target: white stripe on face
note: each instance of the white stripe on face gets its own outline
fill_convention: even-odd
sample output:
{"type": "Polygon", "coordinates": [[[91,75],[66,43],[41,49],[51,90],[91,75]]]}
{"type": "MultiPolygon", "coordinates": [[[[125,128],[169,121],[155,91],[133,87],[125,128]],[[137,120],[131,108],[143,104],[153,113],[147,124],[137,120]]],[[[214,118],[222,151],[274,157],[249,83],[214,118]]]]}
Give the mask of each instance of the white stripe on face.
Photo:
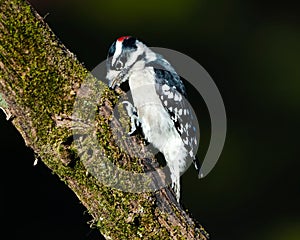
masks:
{"type": "Polygon", "coordinates": [[[116,43],[115,52],[113,56],[112,63],[112,65],[114,65],[116,60],[120,55],[122,51],[122,41],[118,41],[117,39],[116,43]]]}

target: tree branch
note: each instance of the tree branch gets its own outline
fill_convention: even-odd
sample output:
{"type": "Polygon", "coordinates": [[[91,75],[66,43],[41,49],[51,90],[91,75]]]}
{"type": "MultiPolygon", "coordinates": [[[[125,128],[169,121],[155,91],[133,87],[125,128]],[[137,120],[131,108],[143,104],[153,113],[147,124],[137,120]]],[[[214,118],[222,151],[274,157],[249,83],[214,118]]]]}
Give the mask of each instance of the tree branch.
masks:
{"type": "MultiPolygon", "coordinates": [[[[93,218],[94,224],[107,239],[153,239],[208,239],[207,235],[203,228],[190,217],[176,201],[168,187],[152,193],[141,193],[137,194],[124,192],[105,186],[90,174],[86,174],[87,170],[77,154],[73,139],[72,124],[73,106],[82,81],[88,77],[88,72],[68,49],[61,43],[43,20],[26,1],[19,0],[0,0],[0,7],[0,97],[1,108],[13,116],[11,122],[21,134],[27,146],[31,148],[49,168],[54,173],[74,192],[93,218]]],[[[140,159],[133,158],[119,150],[111,137],[112,128],[109,124],[112,111],[112,107],[118,96],[99,81],[99,86],[103,92],[98,111],[97,122],[97,131],[99,138],[99,143],[105,150],[106,155],[114,159],[114,163],[125,169],[144,170],[148,167],[146,163],[155,157],[140,159]]],[[[124,139],[124,144],[129,152],[132,147],[132,142],[124,139]]],[[[120,121],[114,123],[113,128],[120,129],[120,121]]],[[[137,137],[134,141],[139,141],[137,137]]]]}

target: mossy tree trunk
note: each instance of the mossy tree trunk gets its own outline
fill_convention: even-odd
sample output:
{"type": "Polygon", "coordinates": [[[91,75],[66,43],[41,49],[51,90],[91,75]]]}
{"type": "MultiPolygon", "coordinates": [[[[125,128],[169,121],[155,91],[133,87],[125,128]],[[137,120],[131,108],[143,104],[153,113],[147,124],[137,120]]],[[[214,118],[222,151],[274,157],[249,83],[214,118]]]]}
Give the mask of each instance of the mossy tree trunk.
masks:
{"type": "MultiPolygon", "coordinates": [[[[192,219],[185,212],[176,202],[170,190],[166,188],[154,193],[144,193],[136,194],[123,192],[107,187],[100,183],[92,176],[88,174],[84,166],[72,149],[72,134],[71,123],[73,106],[79,88],[83,80],[88,76],[88,72],[58,39],[43,20],[26,1],[18,0],[0,0],[0,107],[13,116],[11,121],[24,138],[26,145],[32,149],[49,168],[55,174],[74,192],[93,218],[94,224],[104,236],[110,239],[170,239],[207,239],[207,235],[202,227],[192,219]]],[[[102,103],[99,124],[109,130],[108,121],[112,105],[116,95],[103,85],[104,97],[102,103]]],[[[112,147],[107,149],[107,154],[113,156],[116,148],[112,147]]],[[[131,158],[127,156],[127,162],[131,158]]],[[[112,140],[108,143],[113,145],[112,140]]]]}

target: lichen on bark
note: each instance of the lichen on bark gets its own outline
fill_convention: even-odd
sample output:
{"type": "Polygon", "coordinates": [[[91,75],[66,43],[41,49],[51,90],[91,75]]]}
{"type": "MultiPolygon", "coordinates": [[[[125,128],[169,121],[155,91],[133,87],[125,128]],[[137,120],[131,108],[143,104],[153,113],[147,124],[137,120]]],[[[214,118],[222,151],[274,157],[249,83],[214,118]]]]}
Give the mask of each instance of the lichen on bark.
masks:
{"type": "MultiPolygon", "coordinates": [[[[90,174],[89,175],[73,143],[72,118],[74,103],[80,87],[83,80],[89,77],[89,73],[76,58],[59,40],[44,21],[26,1],[20,0],[0,0],[0,92],[2,99],[6,103],[5,109],[13,115],[11,122],[21,134],[27,146],[31,148],[48,167],[55,174],[74,192],[93,218],[93,226],[97,227],[104,236],[113,239],[207,239],[204,229],[183,210],[181,206],[176,203],[170,189],[166,188],[153,193],[132,193],[124,192],[105,186],[90,174]]],[[[98,82],[104,92],[102,101],[99,102],[97,120],[99,143],[106,150],[106,154],[114,161],[120,158],[119,166],[140,172],[144,167],[142,160],[128,156],[118,149],[111,137],[111,129],[109,125],[109,115],[112,107],[118,96],[107,88],[104,83],[98,82]]]]}

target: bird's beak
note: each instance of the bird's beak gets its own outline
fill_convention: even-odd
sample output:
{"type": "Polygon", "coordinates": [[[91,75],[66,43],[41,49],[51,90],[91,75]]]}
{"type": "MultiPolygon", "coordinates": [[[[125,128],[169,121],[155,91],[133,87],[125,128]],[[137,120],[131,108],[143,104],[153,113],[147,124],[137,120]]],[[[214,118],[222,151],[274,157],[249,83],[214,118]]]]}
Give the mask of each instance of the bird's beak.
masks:
{"type": "Polygon", "coordinates": [[[120,79],[119,75],[115,77],[109,84],[109,88],[113,89],[117,86],[119,86],[121,82],[121,77],[120,79]]]}
{"type": "Polygon", "coordinates": [[[120,86],[124,81],[126,78],[127,70],[123,69],[123,70],[119,72],[117,76],[113,78],[113,80],[109,83],[109,87],[112,89],[113,89],[117,86],[120,86]]]}

